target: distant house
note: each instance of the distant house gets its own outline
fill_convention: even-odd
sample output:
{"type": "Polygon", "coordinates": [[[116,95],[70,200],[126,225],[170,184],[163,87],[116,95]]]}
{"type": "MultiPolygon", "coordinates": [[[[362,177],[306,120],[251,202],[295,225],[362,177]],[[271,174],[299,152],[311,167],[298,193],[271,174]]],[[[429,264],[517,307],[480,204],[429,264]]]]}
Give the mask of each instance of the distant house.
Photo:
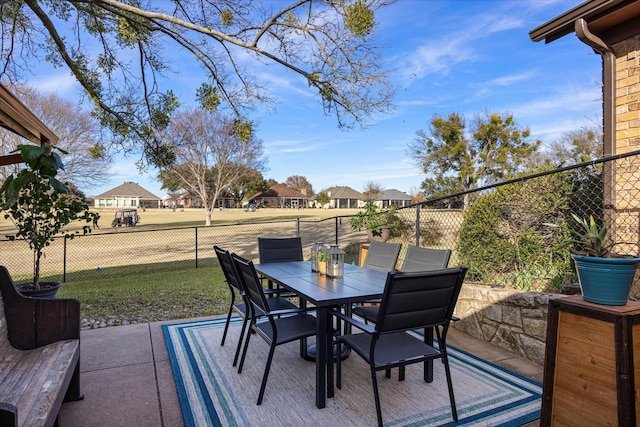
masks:
{"type": "Polygon", "coordinates": [[[308,207],[309,201],[309,197],[303,193],[283,184],[276,184],[264,192],[259,193],[251,197],[248,201],[259,206],[272,207],[284,207],[297,208],[308,207]]]}
{"type": "Polygon", "coordinates": [[[132,182],[125,182],[125,183],[95,197],[94,200],[94,208],[112,208],[116,209],[129,208],[159,208],[163,199],[156,196],[136,183],[132,182]]]}
{"type": "MultiPolygon", "coordinates": [[[[181,193],[169,193],[164,196],[162,200],[162,207],[169,208],[179,207],[180,208],[205,208],[201,198],[188,191],[185,191],[181,193]]],[[[232,198],[224,194],[218,197],[215,208],[222,209],[234,208],[239,207],[233,198],[232,198]]]]}
{"type": "Polygon", "coordinates": [[[395,189],[383,190],[383,194],[376,198],[376,203],[379,207],[383,208],[396,207],[400,207],[409,206],[412,200],[411,196],[410,196],[405,193],[395,189]]]}
{"type": "Polygon", "coordinates": [[[177,203],[178,207],[183,208],[203,208],[204,205],[201,199],[188,191],[185,191],[177,195],[177,203]]]}
{"type": "Polygon", "coordinates": [[[335,186],[323,190],[329,197],[330,200],[329,205],[330,208],[357,208],[361,205],[364,198],[363,194],[347,186],[335,186]]]}

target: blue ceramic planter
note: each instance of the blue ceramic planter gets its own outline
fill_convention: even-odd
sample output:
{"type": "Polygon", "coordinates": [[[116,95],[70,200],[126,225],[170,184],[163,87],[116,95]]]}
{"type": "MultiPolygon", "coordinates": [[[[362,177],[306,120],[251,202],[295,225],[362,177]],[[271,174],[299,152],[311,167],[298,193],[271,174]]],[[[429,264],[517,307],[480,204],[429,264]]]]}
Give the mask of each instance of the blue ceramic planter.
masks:
{"type": "Polygon", "coordinates": [[[638,263],[640,263],[640,257],[608,258],[604,258],[576,255],[571,255],[575,263],[584,300],[590,302],[599,304],[620,306],[627,303],[638,263]]]}

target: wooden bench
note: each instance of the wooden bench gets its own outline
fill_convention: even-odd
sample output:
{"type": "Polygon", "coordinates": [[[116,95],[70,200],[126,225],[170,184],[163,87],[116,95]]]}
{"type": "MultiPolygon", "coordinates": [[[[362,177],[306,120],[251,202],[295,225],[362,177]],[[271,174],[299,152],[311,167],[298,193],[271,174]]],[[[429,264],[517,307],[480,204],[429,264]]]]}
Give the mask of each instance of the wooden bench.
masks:
{"type": "Polygon", "coordinates": [[[0,426],[52,426],[57,424],[57,417],[63,401],[81,400],[79,377],[80,331],[80,302],[72,299],[38,299],[25,297],[16,290],[8,271],[4,266],[0,266],[0,295],[2,303],[0,307],[0,426]]]}

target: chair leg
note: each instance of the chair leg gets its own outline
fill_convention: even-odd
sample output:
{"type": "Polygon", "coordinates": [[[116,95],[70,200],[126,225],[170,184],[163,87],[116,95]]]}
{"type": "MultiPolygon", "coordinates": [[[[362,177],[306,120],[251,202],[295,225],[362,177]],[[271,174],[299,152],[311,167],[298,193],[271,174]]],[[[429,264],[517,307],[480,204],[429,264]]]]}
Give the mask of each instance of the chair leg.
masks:
{"type": "Polygon", "coordinates": [[[243,350],[238,370],[238,373],[241,373],[243,368],[244,363],[248,347],[251,335],[251,325],[249,325],[249,331],[247,331],[243,350]]]}
{"type": "Polygon", "coordinates": [[[262,402],[270,370],[270,368],[275,349],[276,345],[274,341],[271,345],[269,353],[266,364],[262,382],[258,398],[257,405],[260,405],[262,402]]]}
{"type": "Polygon", "coordinates": [[[249,318],[245,317],[242,325],[240,335],[238,341],[236,350],[232,366],[235,367],[237,364],[241,349],[244,337],[245,332],[247,328],[247,324],[249,323],[249,318]]]}
{"type": "Polygon", "coordinates": [[[458,422],[458,417],[453,388],[449,365],[448,360],[447,354],[443,352],[442,359],[444,363],[447,382],[452,413],[454,421],[458,422]]]}
{"type": "Polygon", "coordinates": [[[378,424],[379,427],[383,427],[383,424],[381,411],[379,394],[377,380],[376,372],[373,366],[371,366],[372,385],[373,387],[374,397],[376,408],[376,412],[378,424]]]}
{"type": "MultiPolygon", "coordinates": [[[[341,363],[342,357],[337,357],[336,360],[336,388],[341,389],[342,384],[341,380],[342,376],[342,372],[341,363]]],[[[338,346],[340,349],[342,345],[344,345],[340,340],[336,340],[336,342],[338,346]]]]}
{"type": "MultiPolygon", "coordinates": [[[[300,357],[304,359],[307,359],[307,351],[308,345],[307,338],[303,338],[299,340],[300,346],[300,357]]],[[[306,300],[299,298],[299,302],[298,306],[301,308],[306,308],[306,300]]]]}
{"type": "Polygon", "coordinates": [[[220,346],[224,346],[228,330],[233,309],[233,298],[228,312],[225,325],[221,342],[220,346]]]}
{"type": "Polygon", "coordinates": [[[405,366],[403,365],[399,367],[399,375],[398,380],[400,381],[404,381],[405,377],[405,366]]]}

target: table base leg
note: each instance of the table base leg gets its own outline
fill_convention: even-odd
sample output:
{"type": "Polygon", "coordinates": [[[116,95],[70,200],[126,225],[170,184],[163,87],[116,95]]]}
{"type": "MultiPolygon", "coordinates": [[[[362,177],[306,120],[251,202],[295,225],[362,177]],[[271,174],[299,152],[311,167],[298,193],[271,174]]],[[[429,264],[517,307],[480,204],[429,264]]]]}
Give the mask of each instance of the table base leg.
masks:
{"type": "MultiPolygon", "coordinates": [[[[309,361],[316,361],[316,344],[310,344],[307,348],[306,354],[303,358],[309,361]]],[[[350,348],[344,344],[342,344],[341,353],[340,351],[341,360],[344,360],[349,357],[350,353],[350,348]]],[[[333,353],[334,361],[337,356],[338,351],[336,343],[333,346],[333,353]]]]}

